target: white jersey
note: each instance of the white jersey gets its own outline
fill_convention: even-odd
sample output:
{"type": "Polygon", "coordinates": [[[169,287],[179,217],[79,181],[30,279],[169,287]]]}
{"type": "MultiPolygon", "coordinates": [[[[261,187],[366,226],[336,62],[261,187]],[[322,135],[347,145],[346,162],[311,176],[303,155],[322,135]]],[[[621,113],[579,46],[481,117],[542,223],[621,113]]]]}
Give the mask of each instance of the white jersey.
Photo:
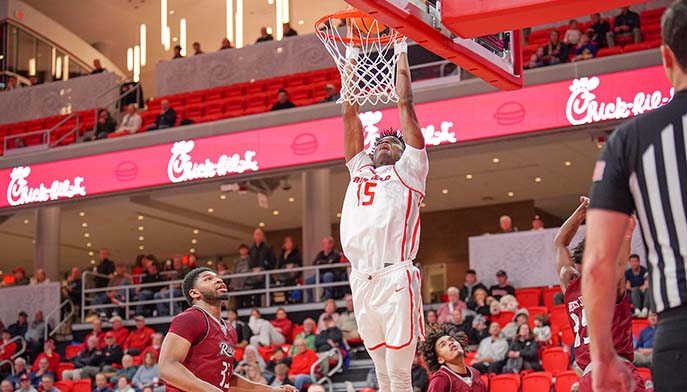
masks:
{"type": "Polygon", "coordinates": [[[426,149],[418,149],[407,145],[397,164],[375,168],[372,159],[363,150],[346,163],[352,177],[344,201],[340,226],[340,235],[343,251],[353,268],[363,273],[370,273],[381,270],[386,264],[412,260],[416,257],[419,245],[420,225],[420,207],[425,194],[426,179],[429,167],[426,149]]]}

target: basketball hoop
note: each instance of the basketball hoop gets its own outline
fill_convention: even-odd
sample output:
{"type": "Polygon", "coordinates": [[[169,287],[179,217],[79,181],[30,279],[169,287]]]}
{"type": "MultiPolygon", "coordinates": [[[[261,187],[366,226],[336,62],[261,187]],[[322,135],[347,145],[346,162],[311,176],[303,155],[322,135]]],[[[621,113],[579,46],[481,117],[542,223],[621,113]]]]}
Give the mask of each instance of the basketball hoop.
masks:
{"type": "Polygon", "coordinates": [[[345,102],[362,105],[368,103],[373,105],[398,101],[395,83],[397,62],[401,53],[406,51],[405,37],[392,28],[381,23],[367,14],[352,8],[321,17],[315,24],[317,34],[334,60],[341,76],[342,86],[337,104],[345,102]],[[346,21],[346,26],[336,27],[340,20],[346,21]]]}

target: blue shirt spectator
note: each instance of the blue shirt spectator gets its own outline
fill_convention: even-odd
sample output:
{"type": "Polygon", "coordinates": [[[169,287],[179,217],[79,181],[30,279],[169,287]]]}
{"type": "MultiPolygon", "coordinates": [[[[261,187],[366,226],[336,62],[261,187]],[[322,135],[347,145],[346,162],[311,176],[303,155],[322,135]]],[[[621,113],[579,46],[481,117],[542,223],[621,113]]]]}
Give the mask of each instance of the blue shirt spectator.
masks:
{"type": "Polygon", "coordinates": [[[630,287],[641,287],[644,283],[645,276],[647,273],[647,269],[640,264],[639,256],[635,255],[631,255],[629,260],[630,264],[630,268],[625,271],[625,277],[626,281],[630,283],[630,287]]]}
{"type": "Polygon", "coordinates": [[[639,338],[637,342],[637,348],[654,348],[654,338],[656,329],[655,325],[649,325],[641,330],[639,338]]]}

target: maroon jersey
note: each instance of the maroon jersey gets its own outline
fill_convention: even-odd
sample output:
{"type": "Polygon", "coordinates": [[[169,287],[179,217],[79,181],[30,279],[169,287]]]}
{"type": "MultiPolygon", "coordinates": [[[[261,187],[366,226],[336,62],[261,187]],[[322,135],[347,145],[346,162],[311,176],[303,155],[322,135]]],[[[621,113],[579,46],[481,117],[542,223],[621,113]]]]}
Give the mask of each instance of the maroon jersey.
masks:
{"type": "MultiPolygon", "coordinates": [[[[575,335],[573,346],[575,361],[579,367],[583,370],[588,366],[591,360],[589,349],[589,337],[587,329],[587,318],[581,293],[581,277],[578,277],[569,283],[564,295],[564,300],[569,318],[570,325],[575,335]]],[[[615,349],[620,356],[632,362],[634,355],[632,339],[632,319],[629,300],[625,295],[622,300],[615,305],[612,323],[612,333],[615,349]]]]}
{"type": "Polygon", "coordinates": [[[468,377],[462,377],[452,370],[445,366],[442,366],[439,370],[432,375],[427,392],[486,392],[488,391],[480,376],[480,372],[471,367],[467,366],[468,373],[468,377]]]}
{"type": "MultiPolygon", "coordinates": [[[[233,373],[234,354],[237,341],[237,335],[235,329],[228,323],[214,317],[198,306],[193,306],[174,317],[169,328],[169,332],[174,333],[190,342],[191,346],[185,359],[182,364],[192,372],[197,377],[225,391],[229,389],[229,381],[233,373]]],[[[167,392],[180,392],[181,390],[167,383],[167,392]]]]}

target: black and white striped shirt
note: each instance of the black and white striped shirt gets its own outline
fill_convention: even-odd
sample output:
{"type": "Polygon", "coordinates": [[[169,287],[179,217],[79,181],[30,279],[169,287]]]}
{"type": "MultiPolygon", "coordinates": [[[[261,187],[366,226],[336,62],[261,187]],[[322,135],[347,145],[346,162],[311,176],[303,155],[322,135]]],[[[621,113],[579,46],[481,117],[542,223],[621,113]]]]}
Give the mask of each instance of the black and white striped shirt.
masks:
{"type": "Polygon", "coordinates": [[[590,207],[621,212],[629,215],[636,211],[645,244],[649,269],[651,294],[654,310],[658,312],[687,304],[687,117],[687,89],[675,94],[674,98],[665,106],[638,117],[622,125],[613,133],[601,154],[594,171],[590,207]]]}

